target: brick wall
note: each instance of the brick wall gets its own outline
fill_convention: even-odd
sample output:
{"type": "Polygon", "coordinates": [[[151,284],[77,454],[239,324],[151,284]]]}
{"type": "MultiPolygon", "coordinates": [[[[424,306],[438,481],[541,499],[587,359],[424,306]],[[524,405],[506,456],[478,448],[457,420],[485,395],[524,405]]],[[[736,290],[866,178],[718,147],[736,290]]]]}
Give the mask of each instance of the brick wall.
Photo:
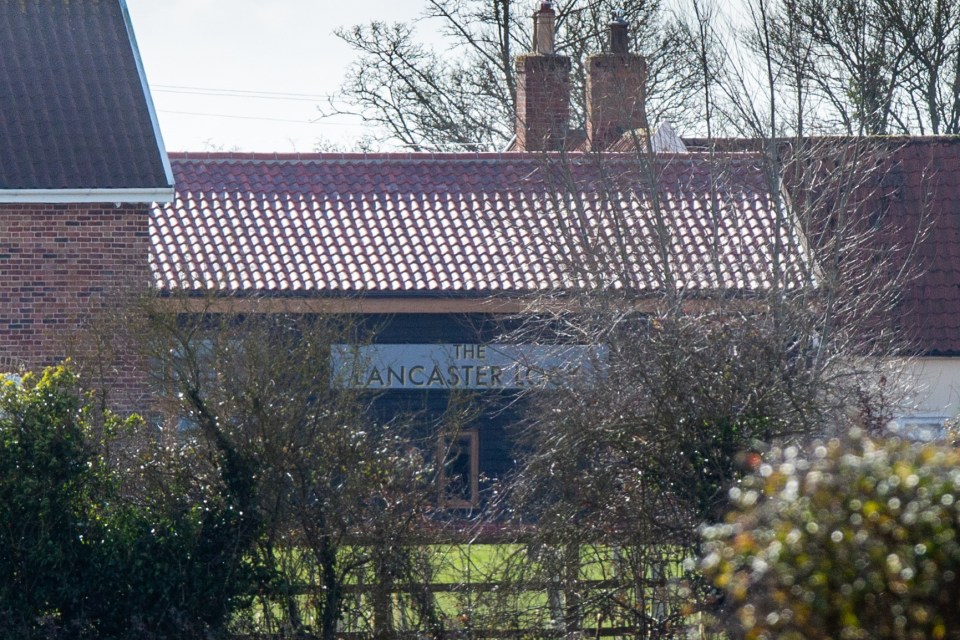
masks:
{"type": "Polygon", "coordinates": [[[555,151],[564,149],[568,128],[570,88],[569,76],[571,65],[568,57],[550,54],[527,54],[516,57],[517,94],[516,119],[516,149],[522,151],[555,151]]]}
{"type": "Polygon", "coordinates": [[[586,90],[587,112],[587,136],[593,149],[602,150],[614,143],[628,130],[646,129],[645,98],[646,62],[640,55],[626,53],[614,54],[595,54],[587,59],[587,81],[586,90]]]}
{"type": "Polygon", "coordinates": [[[36,370],[61,361],[67,356],[75,358],[88,384],[105,384],[109,386],[113,403],[124,408],[134,405],[145,392],[145,375],[137,360],[104,340],[95,339],[88,329],[124,306],[149,285],[149,256],[148,209],[147,205],[25,205],[0,205],[0,368],[36,370]]]}

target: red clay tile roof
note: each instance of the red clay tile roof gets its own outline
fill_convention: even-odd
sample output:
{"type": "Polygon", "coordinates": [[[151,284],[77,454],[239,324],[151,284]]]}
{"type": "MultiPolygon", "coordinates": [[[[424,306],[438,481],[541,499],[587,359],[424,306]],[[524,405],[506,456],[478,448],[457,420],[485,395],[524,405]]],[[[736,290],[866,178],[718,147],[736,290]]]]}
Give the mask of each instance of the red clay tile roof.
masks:
{"type": "Polygon", "coordinates": [[[150,189],[170,186],[151,110],[123,4],[118,0],[0,0],[0,141],[3,151],[0,161],[0,189],[150,189]]]}
{"type": "Polygon", "coordinates": [[[173,155],[171,159],[178,189],[175,202],[153,208],[151,268],[161,291],[214,291],[225,294],[308,295],[489,295],[602,286],[652,293],[663,285],[663,265],[668,263],[679,286],[694,291],[722,289],[748,291],[764,287],[770,274],[769,251],[777,232],[786,246],[798,246],[792,228],[775,229],[769,193],[754,155],[730,154],[719,166],[696,154],[662,156],[656,168],[664,225],[657,227],[650,188],[644,188],[633,155],[607,156],[601,166],[592,155],[573,156],[568,164],[531,154],[409,155],[173,155]],[[717,187],[719,211],[712,216],[708,188],[712,177],[717,187]]]}
{"type": "MultiPolygon", "coordinates": [[[[960,136],[896,137],[869,139],[869,145],[877,145],[886,165],[878,175],[882,182],[865,204],[864,215],[883,215],[895,237],[881,239],[891,246],[908,247],[916,243],[915,253],[908,258],[913,262],[907,267],[914,276],[903,289],[894,322],[921,355],[940,356],[960,356],[960,136]]],[[[684,139],[690,149],[705,149],[711,146],[723,152],[756,150],[768,141],[736,139],[717,140],[684,139]]],[[[863,145],[863,140],[836,138],[822,140],[833,145],[863,145]]],[[[793,140],[783,140],[782,149],[787,155],[793,140]]]]}
{"type": "MultiPolygon", "coordinates": [[[[876,207],[885,206],[891,214],[899,216],[905,234],[913,233],[923,216],[929,216],[925,236],[917,250],[918,277],[905,288],[899,313],[901,325],[908,330],[922,353],[929,355],[960,355],[960,137],[941,138],[895,139],[890,141],[892,147],[891,168],[884,179],[887,184],[886,202],[878,202],[876,207]]],[[[901,241],[906,244],[912,238],[905,236],[901,241]]]]}

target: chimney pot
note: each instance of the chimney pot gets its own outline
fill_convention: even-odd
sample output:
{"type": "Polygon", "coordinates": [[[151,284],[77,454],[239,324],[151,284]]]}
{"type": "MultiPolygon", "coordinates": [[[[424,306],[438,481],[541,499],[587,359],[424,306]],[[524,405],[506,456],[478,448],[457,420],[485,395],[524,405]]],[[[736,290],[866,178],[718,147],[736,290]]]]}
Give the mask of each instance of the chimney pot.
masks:
{"type": "Polygon", "coordinates": [[[613,17],[609,25],[609,49],[610,53],[625,55],[629,53],[629,48],[628,35],[629,27],[624,15],[624,11],[621,9],[613,12],[613,17]]]}
{"type": "Polygon", "coordinates": [[[545,0],[540,3],[540,9],[534,13],[533,46],[531,52],[541,54],[553,54],[555,47],[555,28],[556,14],[553,8],[552,1],[545,0]]]}

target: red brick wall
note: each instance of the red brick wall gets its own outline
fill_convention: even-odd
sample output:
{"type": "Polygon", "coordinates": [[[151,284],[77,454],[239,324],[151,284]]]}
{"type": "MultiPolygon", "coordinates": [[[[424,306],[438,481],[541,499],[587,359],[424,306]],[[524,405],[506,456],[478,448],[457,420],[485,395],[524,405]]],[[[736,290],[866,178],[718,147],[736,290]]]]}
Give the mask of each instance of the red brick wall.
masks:
{"type": "Polygon", "coordinates": [[[570,90],[569,74],[571,65],[568,57],[550,54],[527,54],[516,57],[517,97],[516,148],[521,151],[555,151],[563,149],[568,129],[570,90]]]}
{"type": "Polygon", "coordinates": [[[587,135],[593,149],[602,150],[618,140],[625,131],[646,128],[645,105],[646,63],[641,56],[634,54],[598,54],[588,58],[586,95],[587,107],[587,135]]]}
{"type": "Polygon", "coordinates": [[[126,407],[136,402],[145,389],[144,373],[134,358],[116,355],[120,350],[112,351],[103,362],[94,363],[98,353],[97,341],[81,331],[112,310],[128,303],[130,297],[143,292],[149,284],[149,210],[146,205],[116,206],[110,204],[82,205],[0,205],[0,369],[20,365],[31,371],[58,363],[66,356],[76,357],[88,384],[106,383],[111,386],[111,396],[118,406],[126,407]]]}

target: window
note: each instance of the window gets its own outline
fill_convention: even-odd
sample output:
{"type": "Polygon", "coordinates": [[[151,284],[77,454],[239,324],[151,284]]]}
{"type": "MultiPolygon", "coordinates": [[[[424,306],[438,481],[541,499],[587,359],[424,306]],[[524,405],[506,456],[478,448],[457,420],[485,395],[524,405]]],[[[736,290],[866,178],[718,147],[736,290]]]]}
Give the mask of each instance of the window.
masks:
{"type": "Polygon", "coordinates": [[[477,429],[468,429],[453,435],[445,434],[440,437],[438,449],[439,471],[438,477],[440,506],[451,508],[474,508],[478,505],[479,482],[479,438],[477,429]]]}

